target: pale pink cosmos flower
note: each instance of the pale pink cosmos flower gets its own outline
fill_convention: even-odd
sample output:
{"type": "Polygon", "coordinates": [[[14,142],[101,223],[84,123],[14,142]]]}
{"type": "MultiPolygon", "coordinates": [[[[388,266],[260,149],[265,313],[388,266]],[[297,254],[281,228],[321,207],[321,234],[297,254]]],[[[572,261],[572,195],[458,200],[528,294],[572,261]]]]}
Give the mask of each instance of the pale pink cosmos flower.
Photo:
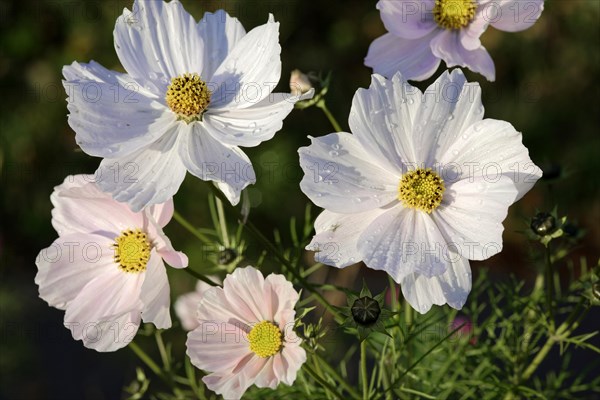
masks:
{"type": "MultiPolygon", "coordinates": [[[[189,331],[195,329],[199,324],[197,313],[198,306],[202,298],[203,293],[212,286],[202,281],[198,281],[194,291],[180,295],[174,304],[174,309],[176,314],[180,320],[184,330],[189,331]]],[[[213,277],[207,277],[215,283],[220,283],[220,279],[213,277]]]]}
{"type": "Polygon", "coordinates": [[[62,185],[57,186],[51,196],[52,209],[52,224],[60,236],[49,247],[41,251],[36,260],[38,272],[34,280],[39,287],[39,294],[49,305],[65,311],[64,324],[72,333],[74,339],[83,341],[84,346],[100,351],[114,351],[127,345],[134,337],[142,321],[153,324],[160,329],[170,328],[171,324],[170,311],[170,291],[164,261],[176,268],[186,268],[189,260],[183,253],[175,251],[162,229],[171,220],[174,210],[172,200],[152,206],[139,213],[132,212],[126,204],[117,202],[98,188],[92,175],[67,176],[62,185]]]}
{"type": "Polygon", "coordinates": [[[274,389],[281,382],[290,385],[294,382],[298,371],[306,360],[306,352],[301,346],[301,341],[293,331],[295,316],[294,306],[300,297],[291,284],[283,275],[272,274],[264,278],[260,271],[252,267],[237,269],[225,278],[223,287],[212,287],[204,292],[198,310],[199,326],[188,334],[187,353],[195,366],[210,373],[202,379],[207,387],[227,399],[239,399],[252,384],[262,388],[267,387],[274,389]]]}
{"type": "Polygon", "coordinates": [[[495,81],[495,68],[493,60],[481,42],[480,37],[489,25],[502,31],[515,32],[524,30],[532,26],[540,16],[544,7],[544,0],[380,0],[377,4],[383,22],[388,32],[374,41],[370,47],[364,64],[373,68],[374,72],[390,78],[399,70],[407,80],[424,80],[433,75],[443,59],[448,67],[461,66],[483,75],[490,81],[495,81]]]}

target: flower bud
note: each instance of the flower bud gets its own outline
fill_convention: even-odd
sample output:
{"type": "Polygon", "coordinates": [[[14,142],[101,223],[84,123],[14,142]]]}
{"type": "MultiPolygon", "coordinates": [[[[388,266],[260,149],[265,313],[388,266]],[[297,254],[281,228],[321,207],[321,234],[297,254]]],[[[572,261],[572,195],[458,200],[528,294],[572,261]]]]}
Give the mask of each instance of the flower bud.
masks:
{"type": "Polygon", "coordinates": [[[237,256],[237,252],[233,249],[227,248],[220,252],[219,251],[217,263],[221,265],[225,265],[231,263],[237,256]]]}
{"type": "Polygon", "coordinates": [[[532,219],[530,227],[534,233],[540,236],[544,236],[550,234],[554,230],[556,226],[556,222],[555,217],[548,213],[544,212],[540,212],[532,219]]]}
{"type": "Polygon", "coordinates": [[[295,96],[299,96],[303,94],[308,92],[313,87],[308,76],[297,69],[296,69],[291,72],[290,82],[290,86],[291,94],[295,96]]]}
{"type": "Polygon", "coordinates": [[[369,297],[362,297],[357,299],[354,303],[351,308],[351,312],[354,320],[357,324],[362,325],[370,325],[374,324],[377,320],[381,312],[381,309],[378,302],[374,299],[369,297]]]}

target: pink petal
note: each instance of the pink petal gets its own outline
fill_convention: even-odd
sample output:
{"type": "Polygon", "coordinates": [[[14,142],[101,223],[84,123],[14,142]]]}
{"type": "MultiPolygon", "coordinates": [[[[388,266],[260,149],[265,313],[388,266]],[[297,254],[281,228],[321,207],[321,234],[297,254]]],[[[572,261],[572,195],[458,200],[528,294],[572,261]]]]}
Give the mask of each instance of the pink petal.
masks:
{"type": "Polygon", "coordinates": [[[40,297],[54,307],[64,310],[91,280],[112,269],[117,270],[117,266],[114,262],[114,253],[110,247],[110,241],[102,236],[78,233],[61,237],[54,241],[52,245],[39,253],[36,259],[38,271],[34,281],[39,287],[40,297]]]}
{"type": "Polygon", "coordinates": [[[163,261],[153,248],[146,270],[144,281],[142,285],[140,298],[144,305],[142,312],[142,317],[143,321],[152,323],[159,329],[166,329],[171,327],[170,309],[170,289],[166,271],[163,261]]]}
{"type": "Polygon", "coordinates": [[[491,24],[495,28],[503,31],[514,32],[525,30],[532,26],[539,18],[544,8],[544,0],[499,0],[501,1],[491,2],[487,5],[487,14],[491,24]]]}

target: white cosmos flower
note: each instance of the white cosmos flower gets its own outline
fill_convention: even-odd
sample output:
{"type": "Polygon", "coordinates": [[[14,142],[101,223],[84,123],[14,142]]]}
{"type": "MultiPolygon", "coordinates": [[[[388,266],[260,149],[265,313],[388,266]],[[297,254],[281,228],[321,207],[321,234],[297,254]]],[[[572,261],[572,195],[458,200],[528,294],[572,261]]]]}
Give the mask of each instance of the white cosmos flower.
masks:
{"type": "Polygon", "coordinates": [[[100,351],[114,351],[127,345],[134,337],[142,320],[162,329],[171,327],[170,311],[170,291],[164,261],[176,268],[185,268],[189,262],[185,254],[175,251],[162,229],[173,216],[173,200],[149,207],[140,213],[133,213],[126,204],[115,201],[107,194],[99,190],[91,175],[67,176],[62,185],[57,186],[50,197],[54,207],[52,211],[52,224],[60,236],[49,247],[41,251],[36,260],[38,272],[34,280],[39,287],[39,294],[49,305],[65,311],[64,324],[72,333],[74,339],[83,341],[85,346],[100,351]]]}
{"type": "Polygon", "coordinates": [[[413,307],[424,313],[434,304],[448,304],[455,308],[462,308],[471,287],[471,274],[468,260],[483,260],[499,252],[502,247],[503,222],[509,206],[524,195],[542,175],[540,169],[532,163],[519,133],[507,122],[484,118],[478,83],[468,83],[460,70],[456,69],[450,73],[446,72],[423,93],[410,85],[397,73],[391,81],[374,74],[369,89],[359,89],[354,97],[349,119],[352,134],[343,132],[312,139],[312,145],[299,149],[301,165],[305,173],[300,188],[315,204],[325,209],[315,222],[316,234],[307,249],[315,250],[318,261],[341,268],[362,261],[370,268],[386,271],[400,284],[404,295],[413,307]]]}
{"type": "Polygon", "coordinates": [[[262,388],[267,387],[275,389],[280,382],[290,385],[294,382],[298,371],[306,360],[306,352],[301,346],[301,340],[294,333],[295,314],[294,307],[300,297],[292,285],[283,275],[271,274],[265,278],[258,270],[252,267],[238,268],[225,278],[223,287],[213,287],[204,291],[197,312],[199,323],[198,327],[188,333],[187,353],[195,367],[211,372],[202,379],[207,387],[227,399],[239,399],[252,384],[262,388]]]}
{"type": "Polygon", "coordinates": [[[432,76],[439,66],[442,59],[448,67],[459,66],[466,67],[485,76],[490,81],[495,81],[495,68],[493,60],[481,42],[480,37],[489,25],[501,31],[514,32],[525,30],[532,26],[540,16],[544,7],[544,0],[380,0],[377,4],[383,22],[388,32],[374,41],[370,47],[364,64],[372,67],[374,72],[390,78],[399,70],[407,80],[423,80],[432,76]]]}
{"type": "MultiPolygon", "coordinates": [[[[289,114],[299,97],[283,93],[271,93],[280,79],[281,68],[278,23],[270,16],[267,23],[246,33],[240,22],[223,11],[207,13],[198,24],[178,1],[136,0],[131,11],[126,8],[117,20],[114,32],[115,50],[127,74],[111,71],[92,61],[88,64],[74,63],[63,68],[64,83],[68,96],[69,124],[76,133],[76,141],[87,154],[103,158],[98,171],[100,187],[119,201],[127,202],[135,212],[149,205],[164,202],[176,193],[188,171],[200,179],[214,181],[233,204],[237,204],[242,190],[256,179],[250,160],[238,146],[251,147],[270,139],[282,126],[282,120],[289,114]]],[[[312,91],[301,98],[312,97],[312,91]]]]}

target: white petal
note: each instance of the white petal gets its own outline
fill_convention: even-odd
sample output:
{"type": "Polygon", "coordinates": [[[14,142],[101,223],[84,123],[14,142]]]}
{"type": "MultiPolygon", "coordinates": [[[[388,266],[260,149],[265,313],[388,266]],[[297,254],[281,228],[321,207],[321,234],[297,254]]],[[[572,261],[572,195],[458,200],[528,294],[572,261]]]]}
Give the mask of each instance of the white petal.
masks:
{"type": "Polygon", "coordinates": [[[246,32],[242,25],[237,18],[231,17],[228,13],[223,10],[219,10],[214,13],[206,12],[198,25],[199,34],[203,42],[203,75],[209,82],[212,78],[214,73],[225,59],[228,53],[232,50],[242,37],[246,36],[246,32]]]}
{"type": "Polygon", "coordinates": [[[68,306],[65,315],[64,323],[71,331],[74,339],[83,341],[84,346],[100,351],[114,351],[127,345],[133,338],[139,326],[142,304],[139,298],[143,279],[143,273],[126,273],[115,268],[115,270],[106,272],[92,280],[68,306]]]}
{"type": "Polygon", "coordinates": [[[415,120],[422,122],[414,126],[412,134],[416,157],[415,162],[420,166],[432,167],[456,142],[461,140],[460,135],[469,127],[483,118],[484,110],[481,100],[481,88],[477,82],[468,83],[464,75],[460,69],[454,69],[450,74],[447,70],[423,93],[423,103],[418,112],[415,120]]]}
{"type": "Polygon", "coordinates": [[[244,109],[220,110],[213,111],[209,109],[204,115],[206,129],[210,131],[213,137],[221,142],[231,146],[242,146],[247,147],[256,146],[262,142],[271,139],[282,127],[284,118],[292,111],[296,102],[300,97],[284,93],[272,93],[267,97],[256,104],[244,109]]]}
{"type": "Polygon", "coordinates": [[[490,22],[493,27],[502,31],[513,32],[521,31],[529,28],[538,20],[544,8],[544,0],[501,0],[494,2],[490,2],[487,6],[489,9],[490,22]]]}
{"type": "Polygon", "coordinates": [[[482,46],[474,50],[468,50],[462,45],[460,33],[455,31],[445,30],[431,40],[431,46],[433,54],[445,61],[448,67],[459,66],[466,67],[473,71],[481,74],[490,81],[495,81],[495,68],[493,60],[484,47],[482,46]]]}
{"type": "Polygon", "coordinates": [[[453,250],[458,252],[464,258],[476,260],[484,260],[498,253],[502,248],[502,237],[503,227],[502,222],[507,216],[508,206],[514,202],[518,193],[512,180],[504,176],[500,180],[492,183],[481,179],[472,180],[464,179],[453,184],[447,189],[449,193],[445,194],[443,202],[431,215],[433,219],[446,238],[449,243],[453,243],[453,250]]]}
{"type": "Polygon", "coordinates": [[[163,79],[169,80],[181,74],[195,72],[202,75],[203,42],[200,37],[198,26],[192,16],[184,10],[182,5],[177,1],[166,2],[151,0],[136,0],[133,5],[132,10],[124,9],[123,14],[117,20],[114,31],[114,39],[116,52],[122,64],[129,74],[136,78],[149,78],[157,82],[163,79]]]}
{"type": "MultiPolygon", "coordinates": [[[[117,201],[127,202],[133,211],[138,211],[149,205],[163,203],[169,199],[176,193],[186,174],[186,170],[179,156],[179,140],[181,135],[172,130],[150,146],[135,152],[128,156],[117,159],[104,158],[96,174],[101,177],[98,182],[102,190],[111,193],[117,201]]],[[[180,125],[175,125],[174,129],[180,125]]]]}
{"type": "Polygon", "coordinates": [[[111,268],[118,269],[114,261],[114,253],[110,248],[110,242],[106,237],[90,234],[77,233],[61,237],[54,241],[51,246],[40,251],[36,259],[38,271],[35,278],[35,282],[39,287],[39,296],[51,306],[61,309],[65,309],[90,281],[111,268]]]}
{"type": "Polygon", "coordinates": [[[107,194],[101,191],[95,182],[98,176],[90,175],[67,176],[63,183],[55,188],[50,198],[54,207],[52,211],[52,225],[60,235],[64,235],[79,232],[84,234],[95,233],[112,240],[123,230],[142,226],[142,216],[133,212],[124,204],[116,202],[107,194]]]}
{"type": "Polygon", "coordinates": [[[153,248],[148,262],[144,281],[142,285],[140,298],[144,305],[142,312],[142,320],[147,323],[152,323],[159,329],[166,329],[171,327],[171,320],[169,308],[170,306],[170,288],[165,267],[161,258],[153,248]]]}
{"type": "Polygon", "coordinates": [[[378,75],[373,75],[369,89],[359,89],[354,96],[349,121],[350,128],[359,141],[361,146],[377,160],[379,164],[391,171],[396,171],[399,176],[402,172],[404,163],[417,161],[415,156],[412,134],[413,126],[417,123],[416,116],[423,98],[420,91],[406,82],[399,72],[389,81],[378,75]]]}
{"type": "Polygon", "coordinates": [[[318,216],[314,223],[316,234],[305,249],[315,251],[315,257],[316,261],[329,265],[341,268],[354,264],[362,260],[361,255],[358,250],[358,241],[360,236],[370,223],[381,214],[387,210],[379,208],[365,212],[352,214],[338,214],[325,210],[318,216]]]}
{"type": "Polygon", "coordinates": [[[542,172],[531,160],[527,149],[522,143],[522,135],[508,122],[490,119],[486,119],[472,125],[461,134],[460,138],[447,148],[446,152],[436,156],[439,164],[453,170],[448,176],[442,176],[445,180],[452,181],[467,179],[471,182],[478,179],[482,179],[487,183],[499,182],[502,176],[512,179],[519,195],[513,200],[515,201],[519,199],[532,188],[536,181],[542,176],[542,172]]]}
{"type": "Polygon", "coordinates": [[[75,63],[62,69],[66,80],[62,82],[68,94],[69,125],[76,133],[76,142],[86,153],[94,156],[115,158],[130,154],[141,147],[151,144],[167,131],[174,121],[174,116],[165,106],[136,82],[126,75],[107,70],[95,62],[88,64],[75,63]]]}
{"type": "Polygon", "coordinates": [[[196,123],[188,126],[188,132],[185,132],[183,140],[187,140],[187,144],[181,147],[181,157],[187,169],[195,176],[203,180],[216,182],[232,204],[235,205],[239,202],[241,191],[249,185],[255,183],[256,179],[252,165],[248,157],[238,147],[225,145],[214,138],[202,123],[196,123]]]}
{"type": "Polygon", "coordinates": [[[387,30],[400,38],[409,39],[416,39],[424,37],[437,28],[436,24],[431,16],[431,12],[434,7],[434,0],[381,0],[377,3],[377,7],[380,11],[382,20],[387,30]]]}
{"type": "Polygon", "coordinates": [[[364,262],[369,268],[386,271],[396,282],[400,283],[401,279],[411,273],[415,272],[429,277],[442,274],[447,268],[449,264],[448,247],[441,233],[429,215],[419,210],[408,209],[398,205],[375,219],[364,231],[359,239],[358,248],[364,262]]]}
{"type": "Polygon", "coordinates": [[[452,264],[448,268],[444,274],[428,278],[422,275],[415,273],[409,275],[402,279],[401,283],[401,287],[403,295],[414,309],[423,314],[427,313],[433,304],[440,305],[447,304],[456,309],[461,309],[466,301],[471,288],[471,272],[468,260],[455,254],[450,254],[452,264]]]}
{"type": "Polygon", "coordinates": [[[215,72],[210,84],[217,89],[212,92],[210,109],[223,109],[244,108],[258,103],[270,94],[280,79],[281,67],[279,36],[279,23],[275,23],[271,14],[267,23],[255,28],[242,38],[238,42],[215,72]]]}
{"type": "Polygon", "coordinates": [[[331,134],[317,138],[311,138],[312,142],[311,146],[299,148],[300,164],[305,174],[300,184],[302,191],[317,205],[332,211],[342,213],[353,213],[373,209],[392,202],[396,197],[398,183],[400,174],[396,171],[386,171],[381,165],[380,161],[371,156],[355,136],[344,132],[331,134]]]}
{"type": "Polygon", "coordinates": [[[439,33],[437,30],[423,38],[415,39],[403,39],[391,33],[387,33],[374,40],[371,44],[364,62],[366,66],[373,68],[374,72],[390,78],[398,71],[408,80],[423,80],[433,75],[438,68],[440,63],[440,59],[432,54],[430,43],[431,38],[439,33]]]}

